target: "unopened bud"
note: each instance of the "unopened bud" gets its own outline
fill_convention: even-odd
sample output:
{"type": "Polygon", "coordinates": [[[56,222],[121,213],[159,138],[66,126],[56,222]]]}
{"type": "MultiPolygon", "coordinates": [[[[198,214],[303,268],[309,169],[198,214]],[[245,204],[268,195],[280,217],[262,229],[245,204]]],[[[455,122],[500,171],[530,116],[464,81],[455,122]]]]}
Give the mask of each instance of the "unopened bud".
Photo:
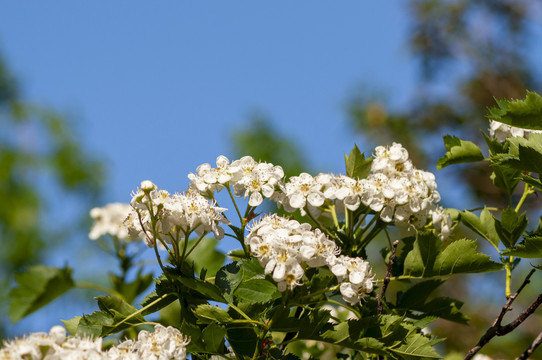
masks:
{"type": "Polygon", "coordinates": [[[155,190],[156,188],[155,184],[152,181],[148,180],[144,180],[146,181],[142,181],[140,185],[140,189],[145,192],[149,192],[155,190]]]}

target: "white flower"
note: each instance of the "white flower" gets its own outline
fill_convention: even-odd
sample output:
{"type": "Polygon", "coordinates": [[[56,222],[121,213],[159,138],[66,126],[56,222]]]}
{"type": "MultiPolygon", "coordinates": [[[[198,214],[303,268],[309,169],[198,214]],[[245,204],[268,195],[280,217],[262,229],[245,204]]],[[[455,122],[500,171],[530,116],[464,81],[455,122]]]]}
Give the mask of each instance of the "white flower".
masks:
{"type": "Polygon", "coordinates": [[[131,210],[131,206],[129,204],[117,203],[112,203],[102,207],[98,207],[94,208],[90,211],[90,215],[94,222],[88,237],[93,240],[97,239],[102,236],[108,234],[119,239],[126,240],[130,238],[128,232],[128,230],[124,224],[124,222],[131,210]]]}
{"type": "Polygon", "coordinates": [[[536,130],[526,129],[510,126],[506,124],[497,121],[491,120],[489,122],[490,125],[489,130],[491,138],[496,138],[500,142],[504,142],[509,137],[523,137],[528,138],[531,133],[542,133],[542,130],[536,130]]]}

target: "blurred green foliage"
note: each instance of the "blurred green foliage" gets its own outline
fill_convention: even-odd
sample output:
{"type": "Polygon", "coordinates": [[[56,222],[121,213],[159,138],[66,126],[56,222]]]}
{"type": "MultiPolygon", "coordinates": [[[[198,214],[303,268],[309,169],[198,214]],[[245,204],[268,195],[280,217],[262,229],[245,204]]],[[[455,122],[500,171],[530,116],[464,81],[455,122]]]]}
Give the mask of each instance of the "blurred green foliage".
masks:
{"type": "MultiPolygon", "coordinates": [[[[73,234],[73,227],[65,233],[59,224],[44,223],[50,213],[52,204],[49,200],[64,197],[76,198],[80,205],[89,208],[92,201],[100,192],[102,187],[103,169],[100,162],[85,152],[68,120],[50,109],[29,103],[22,98],[18,83],[9,71],[5,62],[0,57],[0,138],[0,197],[2,205],[0,211],[0,284],[6,289],[13,280],[13,274],[32,264],[40,263],[45,250],[49,250],[52,244],[62,242],[61,233],[73,234]]],[[[7,291],[0,294],[0,313],[5,313],[7,291]]],[[[6,330],[0,323],[0,335],[5,334],[6,330]]]]}

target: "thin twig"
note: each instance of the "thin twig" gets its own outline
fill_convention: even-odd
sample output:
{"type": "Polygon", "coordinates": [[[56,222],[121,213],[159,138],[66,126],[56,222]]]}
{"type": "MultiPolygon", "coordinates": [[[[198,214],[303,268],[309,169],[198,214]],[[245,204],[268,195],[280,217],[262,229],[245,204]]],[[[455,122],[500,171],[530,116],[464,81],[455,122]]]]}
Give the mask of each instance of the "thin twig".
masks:
{"type": "Polygon", "coordinates": [[[377,297],[377,304],[378,314],[382,314],[383,312],[382,298],[383,298],[389,284],[391,275],[392,268],[396,255],[396,249],[398,245],[399,241],[400,240],[396,240],[392,245],[391,254],[388,265],[386,275],[384,279],[384,282],[382,287],[381,292],[377,297]]]}
{"type": "Polygon", "coordinates": [[[527,360],[533,353],[536,349],[542,342],[542,332],[539,333],[539,334],[531,344],[524,352],[521,356],[515,359],[517,360],[527,360]]]}
{"type": "Polygon", "coordinates": [[[535,273],[535,268],[529,272],[522,284],[516,292],[508,298],[507,302],[502,308],[500,313],[492,325],[480,339],[476,345],[465,356],[464,360],[469,360],[484,346],[495,336],[502,336],[507,334],[512,331],[518,326],[525,321],[527,317],[531,315],[542,303],[542,294],[539,295],[531,305],[514,320],[505,326],[501,324],[505,314],[512,309],[512,304],[519,294],[530,281],[531,276],[535,273]]]}

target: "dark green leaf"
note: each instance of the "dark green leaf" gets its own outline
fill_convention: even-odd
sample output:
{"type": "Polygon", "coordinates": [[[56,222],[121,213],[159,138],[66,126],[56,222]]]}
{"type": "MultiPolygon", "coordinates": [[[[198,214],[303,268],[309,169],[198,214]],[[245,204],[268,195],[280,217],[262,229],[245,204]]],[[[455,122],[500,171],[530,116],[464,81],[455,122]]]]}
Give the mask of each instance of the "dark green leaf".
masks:
{"type": "Polygon", "coordinates": [[[503,256],[512,256],[524,258],[542,258],[542,236],[535,236],[533,237],[529,237],[524,240],[521,244],[518,244],[515,248],[504,250],[502,253],[503,256]]]}
{"type": "Polygon", "coordinates": [[[326,325],[332,326],[328,322],[330,318],[330,311],[326,310],[321,310],[317,309],[310,312],[308,315],[301,318],[299,326],[299,338],[313,338],[319,335],[322,330],[325,329],[326,325]]]}
{"type": "Polygon", "coordinates": [[[144,322],[145,320],[143,316],[139,313],[137,313],[137,309],[120,298],[115,296],[103,296],[101,297],[96,297],[100,310],[110,313],[114,318],[115,322],[122,321],[129,317],[128,323],[138,322],[144,322]]]}
{"type": "Polygon", "coordinates": [[[539,178],[535,178],[529,175],[523,174],[521,174],[521,180],[537,189],[537,190],[542,191],[542,182],[539,178]]]}
{"type": "MultiPolygon", "coordinates": [[[[84,315],[80,318],[75,335],[78,335],[82,337],[88,336],[93,337],[104,337],[108,335],[110,330],[114,328],[114,322],[113,315],[105,311],[97,311],[89,315],[84,315]]],[[[117,330],[122,330],[122,327],[117,330]]]]}
{"type": "Polygon", "coordinates": [[[345,160],[346,174],[350,177],[356,179],[356,178],[363,179],[369,175],[373,158],[366,159],[363,153],[362,154],[356,144],[348,156],[345,153],[345,160]]]}
{"type": "Polygon", "coordinates": [[[253,328],[244,326],[246,327],[230,325],[227,328],[227,339],[232,348],[238,357],[241,358],[244,356],[252,357],[257,346],[258,342],[258,337],[253,328]]]}
{"type": "Polygon", "coordinates": [[[405,292],[401,295],[399,300],[396,306],[403,309],[410,309],[419,305],[423,305],[430,294],[438,287],[444,282],[444,280],[436,279],[431,279],[416,284],[411,287],[405,292]]]}
{"type": "Polygon", "coordinates": [[[202,304],[197,307],[195,311],[197,318],[203,319],[210,320],[214,322],[224,323],[228,323],[233,320],[226,310],[221,308],[217,306],[213,306],[209,304],[202,304]]]}
{"type": "Polygon", "coordinates": [[[264,278],[263,269],[256,259],[250,259],[252,260],[238,261],[225,265],[218,271],[215,280],[215,284],[222,290],[223,296],[231,302],[233,298],[233,293],[235,290],[243,280],[248,280],[254,278],[264,278]]]}
{"type": "Polygon", "coordinates": [[[209,282],[194,278],[182,276],[178,276],[177,279],[181,284],[188,288],[193,290],[198,293],[203,297],[209,300],[225,303],[227,303],[219,287],[209,282]]]}
{"type": "Polygon", "coordinates": [[[75,286],[71,274],[71,270],[69,267],[61,268],[57,268],[42,266],[31,266],[27,272],[15,275],[15,279],[18,285],[16,288],[12,289],[9,295],[11,303],[10,302],[9,314],[12,321],[16,322],[24,317],[46,305],[75,286]]]}
{"type": "Polygon", "coordinates": [[[488,118],[511,126],[536,130],[542,130],[542,97],[534,92],[528,91],[525,100],[496,100],[498,107],[490,108],[488,118]]]}
{"type": "Polygon", "coordinates": [[[278,292],[276,284],[264,279],[250,279],[252,280],[243,281],[237,288],[234,293],[234,296],[238,298],[243,302],[251,304],[254,303],[265,303],[271,301],[280,297],[280,293],[278,292]]]}
{"type": "Polygon", "coordinates": [[[525,230],[528,224],[528,221],[526,217],[526,213],[518,215],[514,209],[508,207],[501,212],[501,217],[500,221],[496,221],[495,224],[496,230],[500,238],[504,245],[508,248],[512,248],[516,243],[519,239],[525,230]]]}
{"type": "Polygon", "coordinates": [[[203,329],[203,339],[206,346],[206,352],[217,353],[222,354],[224,346],[225,339],[224,338],[226,334],[226,330],[223,326],[216,324],[211,324],[203,329]]]}
{"type": "Polygon", "coordinates": [[[451,298],[445,297],[438,297],[421,306],[416,306],[412,308],[412,310],[421,311],[427,316],[434,316],[445,319],[451,321],[463,324],[467,324],[470,319],[466,315],[460,312],[461,307],[464,306],[462,302],[451,298]]]}
{"type": "Polygon", "coordinates": [[[443,138],[445,147],[447,151],[444,156],[437,161],[437,169],[439,170],[453,164],[472,162],[480,161],[484,159],[484,157],[480,149],[473,142],[462,140],[454,136],[447,135],[443,138]]]}
{"type": "Polygon", "coordinates": [[[461,213],[461,220],[464,224],[491,243],[496,247],[499,245],[500,239],[495,227],[495,220],[492,214],[485,207],[481,213],[479,218],[474,214],[466,210],[461,213]]]}

